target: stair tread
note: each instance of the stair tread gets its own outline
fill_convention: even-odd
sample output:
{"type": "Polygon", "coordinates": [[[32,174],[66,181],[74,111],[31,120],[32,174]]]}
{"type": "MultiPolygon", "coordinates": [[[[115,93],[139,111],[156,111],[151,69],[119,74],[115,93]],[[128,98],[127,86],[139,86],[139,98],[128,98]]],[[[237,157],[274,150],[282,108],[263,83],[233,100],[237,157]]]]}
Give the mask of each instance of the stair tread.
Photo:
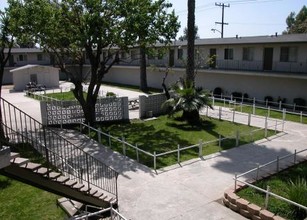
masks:
{"type": "Polygon", "coordinates": [[[79,202],[66,198],[59,198],[61,199],[57,199],[59,200],[57,201],[60,206],[68,213],[70,217],[74,216],[78,211],[78,210],[82,208],[83,204],[79,202]]]}
{"type": "Polygon", "coordinates": [[[39,174],[44,175],[48,173],[49,171],[49,169],[45,167],[40,167],[36,172],[39,174]]]}
{"type": "Polygon", "coordinates": [[[96,189],[91,189],[89,192],[90,195],[93,195],[97,193],[99,191],[96,189]]]}
{"type": "Polygon", "coordinates": [[[10,159],[14,159],[15,158],[20,157],[20,154],[16,152],[10,152],[10,159]]]}
{"type": "Polygon", "coordinates": [[[94,194],[92,196],[99,198],[104,194],[103,192],[99,191],[94,194]]]}
{"type": "Polygon", "coordinates": [[[54,179],[55,179],[59,177],[60,175],[61,177],[61,173],[54,172],[50,172],[47,176],[49,177],[47,178],[54,179]]]}
{"type": "Polygon", "coordinates": [[[89,188],[86,186],[85,186],[79,190],[82,192],[87,192],[91,190],[91,188],[89,188]]]}
{"type": "Polygon", "coordinates": [[[77,181],[73,180],[67,180],[69,181],[65,182],[65,186],[66,185],[71,187],[77,184],[77,181]]]}
{"type": "Polygon", "coordinates": [[[12,163],[13,163],[20,166],[29,162],[29,159],[25,158],[17,157],[15,158],[10,160],[11,162],[12,163]]]}
{"type": "Polygon", "coordinates": [[[80,189],[85,186],[83,185],[85,184],[78,183],[72,186],[72,187],[76,189],[80,189]]]}
{"type": "Polygon", "coordinates": [[[63,183],[69,180],[69,177],[61,176],[60,176],[55,180],[58,182],[63,183]]]}
{"type": "Polygon", "coordinates": [[[32,170],[36,170],[42,166],[41,164],[29,162],[20,166],[21,167],[34,171],[32,170]]]}

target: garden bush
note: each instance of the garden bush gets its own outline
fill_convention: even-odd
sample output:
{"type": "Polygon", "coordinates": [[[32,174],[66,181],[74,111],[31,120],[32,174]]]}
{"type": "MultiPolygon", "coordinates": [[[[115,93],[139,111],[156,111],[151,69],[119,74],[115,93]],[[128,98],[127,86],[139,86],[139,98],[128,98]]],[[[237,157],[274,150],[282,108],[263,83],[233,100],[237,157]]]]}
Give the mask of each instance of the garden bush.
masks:
{"type": "Polygon", "coordinates": [[[220,98],[223,92],[223,91],[220,87],[216,87],[213,92],[214,97],[220,98]]]}
{"type": "Polygon", "coordinates": [[[234,99],[238,102],[241,102],[242,100],[242,93],[240,92],[234,92],[232,93],[233,99],[234,99]]]}
{"type": "Polygon", "coordinates": [[[297,105],[298,106],[306,106],[306,101],[302,98],[294,98],[293,101],[293,103],[297,105]]]}

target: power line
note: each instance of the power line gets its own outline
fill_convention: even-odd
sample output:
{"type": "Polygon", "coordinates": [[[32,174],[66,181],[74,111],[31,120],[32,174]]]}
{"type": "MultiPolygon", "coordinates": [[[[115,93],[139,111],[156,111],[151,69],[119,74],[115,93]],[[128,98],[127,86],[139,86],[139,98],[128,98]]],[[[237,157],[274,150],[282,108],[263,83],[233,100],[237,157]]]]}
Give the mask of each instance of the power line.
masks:
{"type": "Polygon", "coordinates": [[[222,7],[222,21],[220,22],[215,22],[215,24],[220,24],[221,26],[221,38],[223,38],[224,34],[224,25],[228,25],[228,23],[225,23],[224,20],[224,8],[226,7],[230,7],[230,4],[225,5],[224,3],[215,3],[215,7],[216,6],[222,7]]]}

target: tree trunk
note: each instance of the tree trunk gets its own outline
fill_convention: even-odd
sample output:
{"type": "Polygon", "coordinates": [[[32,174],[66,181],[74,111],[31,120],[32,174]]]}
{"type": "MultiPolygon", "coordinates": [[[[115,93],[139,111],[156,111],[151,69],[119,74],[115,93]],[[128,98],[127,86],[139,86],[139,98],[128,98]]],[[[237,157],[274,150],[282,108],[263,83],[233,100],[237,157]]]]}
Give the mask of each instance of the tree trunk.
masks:
{"type": "Polygon", "coordinates": [[[200,116],[198,111],[196,110],[192,110],[194,111],[183,111],[182,118],[183,119],[187,121],[192,124],[198,123],[200,120],[200,116]]]}
{"type": "Polygon", "coordinates": [[[187,58],[186,77],[186,81],[190,84],[194,85],[194,68],[195,70],[194,58],[195,30],[195,0],[188,0],[188,14],[187,33],[187,58]]]}
{"type": "Polygon", "coordinates": [[[146,92],[148,91],[147,79],[146,64],[146,48],[145,46],[141,46],[140,49],[140,90],[146,92]]]}

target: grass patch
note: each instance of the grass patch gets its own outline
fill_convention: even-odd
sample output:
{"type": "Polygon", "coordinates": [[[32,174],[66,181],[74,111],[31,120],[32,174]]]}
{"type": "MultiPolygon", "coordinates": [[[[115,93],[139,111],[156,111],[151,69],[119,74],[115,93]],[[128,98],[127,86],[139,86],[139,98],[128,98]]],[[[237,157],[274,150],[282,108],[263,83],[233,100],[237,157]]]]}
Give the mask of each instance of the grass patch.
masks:
{"type": "MultiPolygon", "coordinates": [[[[288,199],[290,198],[291,181],[295,183],[300,178],[307,180],[307,162],[305,162],[286,170],[279,173],[269,178],[264,180],[258,181],[255,185],[264,189],[268,186],[270,186],[270,190],[274,193],[288,199]]],[[[296,209],[288,203],[282,201],[273,197],[270,197],[269,202],[268,210],[283,217],[287,219],[295,220],[304,219],[304,215],[298,214],[296,209]]],[[[241,197],[261,207],[264,207],[265,194],[258,191],[252,188],[248,187],[236,193],[241,197]]],[[[305,191],[305,202],[307,202],[307,185],[305,191]]],[[[307,215],[305,211],[306,217],[307,215]]]]}
{"type": "MultiPolygon", "coordinates": [[[[134,120],[128,123],[121,123],[105,125],[100,126],[101,130],[106,133],[110,132],[111,135],[120,138],[124,137],[127,142],[137,146],[141,149],[153,154],[155,152],[158,154],[177,149],[179,144],[181,148],[197,144],[201,141],[206,142],[218,139],[220,134],[223,137],[231,137],[230,139],[222,141],[220,147],[218,141],[207,145],[203,147],[203,155],[207,155],[234,147],[236,144],[236,131],[240,131],[240,145],[252,142],[252,141],[261,139],[265,136],[263,130],[256,132],[251,136],[250,132],[256,129],[245,125],[215,119],[203,118],[201,123],[197,125],[190,125],[184,121],[180,121],[175,118],[169,118],[166,116],[160,116],[158,119],[149,121],[134,120]]],[[[177,153],[174,153],[157,158],[157,167],[159,168],[171,165],[177,163],[177,153]]],[[[187,150],[181,151],[181,155],[180,160],[183,161],[198,157],[199,147],[187,150]]],[[[150,167],[153,167],[153,158],[142,153],[139,153],[140,162],[150,167]]],[[[123,145],[116,141],[111,140],[112,149],[117,151],[123,153],[123,145]]],[[[135,150],[127,146],[126,152],[128,156],[134,159],[137,158],[135,150]]],[[[109,145],[109,141],[107,137],[103,136],[101,142],[105,145],[109,145]]],[[[97,133],[92,131],[91,137],[98,140],[97,133]]],[[[273,131],[268,131],[269,135],[273,135],[273,131]]]]}
{"type": "MultiPolygon", "coordinates": [[[[251,113],[253,112],[253,107],[251,106],[242,106],[242,109],[240,105],[236,105],[236,107],[235,108],[233,104],[228,105],[226,101],[225,106],[223,101],[215,101],[214,105],[219,106],[233,108],[238,112],[251,113]]],[[[301,119],[300,115],[288,113],[287,111],[285,120],[294,122],[301,123],[301,119]]],[[[283,114],[282,112],[270,109],[270,117],[273,118],[282,120],[283,114]]],[[[256,107],[255,110],[255,114],[260,116],[264,116],[264,117],[268,116],[268,111],[267,109],[259,108],[256,107]]],[[[307,117],[303,115],[302,119],[302,123],[307,124],[307,117]]]]}
{"type": "MultiPolygon", "coordinates": [[[[44,219],[66,219],[67,217],[66,213],[59,207],[57,205],[57,199],[60,198],[59,196],[37,188],[23,183],[7,177],[0,174],[0,219],[23,219],[27,220],[44,219]]],[[[11,147],[11,150],[15,152],[19,152],[22,157],[28,158],[33,162],[45,164],[45,160],[37,151],[32,148],[30,144],[18,144],[11,147]]]]}

